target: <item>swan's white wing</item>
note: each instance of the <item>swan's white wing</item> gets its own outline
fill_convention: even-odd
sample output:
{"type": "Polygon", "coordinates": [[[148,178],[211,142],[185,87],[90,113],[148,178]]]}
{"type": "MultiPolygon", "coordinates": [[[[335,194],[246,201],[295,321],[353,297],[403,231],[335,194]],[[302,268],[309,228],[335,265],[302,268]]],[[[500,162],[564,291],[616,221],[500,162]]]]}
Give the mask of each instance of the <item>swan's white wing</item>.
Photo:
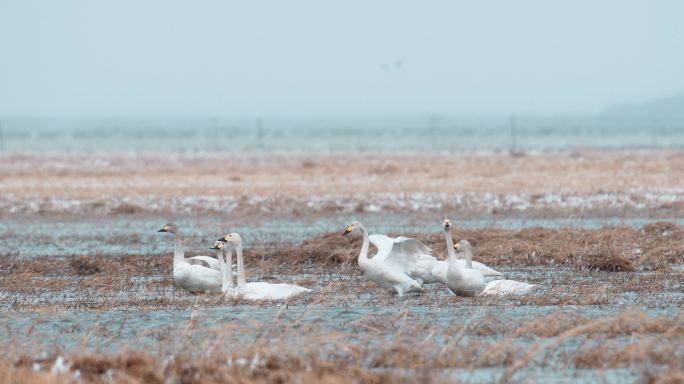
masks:
{"type": "Polygon", "coordinates": [[[372,257],[374,260],[381,261],[390,253],[394,244],[395,239],[385,235],[381,234],[375,234],[368,236],[369,242],[375,246],[379,251],[372,257]]]}
{"type": "Polygon", "coordinates": [[[432,255],[432,250],[428,246],[421,242],[415,239],[400,236],[394,239],[395,245],[400,242],[403,249],[413,252],[421,255],[432,255]]]}
{"type": "Polygon", "coordinates": [[[275,284],[264,282],[250,282],[239,288],[239,293],[242,298],[249,300],[283,300],[310,291],[310,289],[295,285],[289,284],[275,284]]]}
{"type": "Polygon", "coordinates": [[[188,291],[221,291],[222,279],[219,271],[199,265],[192,265],[187,263],[183,263],[178,266],[174,266],[174,279],[177,284],[188,291]]]}
{"type": "Polygon", "coordinates": [[[220,270],[220,265],[217,259],[209,256],[192,256],[194,257],[185,258],[187,262],[192,265],[199,265],[216,270],[220,270]]]}
{"type": "MultiPolygon", "coordinates": [[[[400,295],[410,291],[417,291],[422,292],[421,283],[415,280],[411,273],[416,267],[418,263],[419,257],[426,257],[434,259],[430,254],[431,250],[422,243],[412,238],[400,237],[394,239],[385,235],[376,235],[369,236],[369,241],[375,245],[378,249],[378,253],[370,259],[374,262],[367,267],[370,273],[369,277],[379,285],[387,289],[394,289],[400,295]]],[[[415,278],[419,279],[418,275],[415,278]]]]}
{"type": "Polygon", "coordinates": [[[512,295],[523,295],[528,293],[538,285],[511,280],[496,280],[488,283],[483,290],[482,295],[497,295],[501,296],[512,295]]]}
{"type": "MultiPolygon", "coordinates": [[[[473,260],[472,264],[474,269],[479,270],[485,277],[486,278],[502,278],[503,274],[489,267],[482,263],[473,260]]],[[[465,266],[465,260],[463,260],[464,264],[465,266]]]]}
{"type": "Polygon", "coordinates": [[[425,283],[446,283],[446,276],[448,268],[448,262],[435,259],[431,256],[426,257],[420,257],[414,268],[410,271],[410,275],[414,278],[420,279],[425,283]]]}
{"type": "Polygon", "coordinates": [[[419,241],[411,238],[399,237],[394,240],[393,246],[389,254],[383,260],[384,263],[393,264],[401,267],[408,273],[413,270],[418,262],[419,258],[423,259],[427,257],[435,259],[424,251],[426,250],[431,253],[429,248],[419,241]]]}
{"type": "MultiPolygon", "coordinates": [[[[209,256],[193,256],[184,260],[192,265],[197,265],[220,271],[220,264],[216,258],[209,256]]],[[[231,268],[236,269],[237,265],[233,263],[231,268]]],[[[233,274],[236,275],[236,271],[233,271],[233,274]]]]}

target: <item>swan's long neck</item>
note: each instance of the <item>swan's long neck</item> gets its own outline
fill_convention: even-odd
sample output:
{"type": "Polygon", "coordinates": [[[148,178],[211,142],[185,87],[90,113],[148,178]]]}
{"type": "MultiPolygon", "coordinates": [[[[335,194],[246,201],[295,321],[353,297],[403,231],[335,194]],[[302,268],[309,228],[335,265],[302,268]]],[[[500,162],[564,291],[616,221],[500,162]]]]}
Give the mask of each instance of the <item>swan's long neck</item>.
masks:
{"type": "Polygon", "coordinates": [[[453,246],[453,242],[451,233],[450,229],[445,229],[446,244],[447,246],[448,255],[449,259],[453,259],[452,258],[456,259],[456,253],[453,246]]]}
{"type": "Polygon", "coordinates": [[[457,257],[452,245],[451,244],[451,236],[447,236],[447,245],[452,250],[449,252],[448,263],[448,268],[447,279],[452,280],[458,280],[462,279],[463,274],[462,270],[459,266],[457,257]]]}
{"type": "Polygon", "coordinates": [[[369,261],[368,257],[369,245],[369,236],[367,231],[364,226],[359,225],[363,235],[363,242],[360,254],[359,253],[358,262],[360,264],[365,263],[369,261]]]}
{"type": "Polygon", "coordinates": [[[216,252],[219,265],[219,271],[221,276],[222,284],[222,292],[227,292],[228,282],[226,278],[226,265],[223,257],[224,257],[223,253],[221,249],[218,249],[216,252]]]}
{"type": "Polygon", "coordinates": [[[237,267],[238,271],[237,282],[237,286],[240,287],[244,286],[246,283],[246,279],[243,261],[242,245],[242,241],[240,239],[236,245],[237,267]]]}
{"type": "Polygon", "coordinates": [[[470,247],[466,247],[465,251],[466,267],[468,269],[472,269],[472,259],[473,253],[472,255],[472,250],[470,247]]]}
{"type": "Polygon", "coordinates": [[[224,248],[223,253],[226,258],[226,270],[224,275],[226,280],[227,280],[227,286],[232,288],[234,285],[233,281],[232,266],[232,249],[230,248],[224,248]]]}
{"type": "Polygon", "coordinates": [[[174,257],[173,264],[175,265],[181,263],[185,261],[184,252],[184,244],[182,235],[179,233],[174,233],[174,241],[175,245],[174,252],[174,257]]]}

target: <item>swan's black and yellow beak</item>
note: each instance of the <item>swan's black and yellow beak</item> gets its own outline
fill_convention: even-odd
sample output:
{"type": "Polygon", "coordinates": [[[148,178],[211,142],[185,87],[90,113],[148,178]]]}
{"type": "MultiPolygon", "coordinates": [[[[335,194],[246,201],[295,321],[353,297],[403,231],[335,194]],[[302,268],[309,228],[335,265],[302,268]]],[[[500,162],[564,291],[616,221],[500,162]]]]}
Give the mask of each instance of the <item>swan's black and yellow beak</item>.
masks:
{"type": "Polygon", "coordinates": [[[222,248],[220,248],[216,245],[213,245],[215,246],[209,248],[209,249],[218,250],[222,248]]]}
{"type": "Polygon", "coordinates": [[[350,225],[348,226],[347,227],[343,233],[344,237],[345,236],[352,232],[352,226],[350,225]]]}
{"type": "Polygon", "coordinates": [[[443,228],[445,229],[449,229],[451,225],[451,223],[449,219],[445,219],[443,222],[443,228]]]}
{"type": "Polygon", "coordinates": [[[168,232],[167,228],[163,227],[165,228],[162,228],[156,232],[168,232]]]}
{"type": "Polygon", "coordinates": [[[227,240],[224,238],[220,238],[215,241],[218,241],[223,243],[227,243],[227,240]]]}
{"type": "Polygon", "coordinates": [[[453,248],[458,251],[459,249],[460,251],[460,245],[461,247],[460,243],[456,243],[458,244],[454,244],[453,248]]]}

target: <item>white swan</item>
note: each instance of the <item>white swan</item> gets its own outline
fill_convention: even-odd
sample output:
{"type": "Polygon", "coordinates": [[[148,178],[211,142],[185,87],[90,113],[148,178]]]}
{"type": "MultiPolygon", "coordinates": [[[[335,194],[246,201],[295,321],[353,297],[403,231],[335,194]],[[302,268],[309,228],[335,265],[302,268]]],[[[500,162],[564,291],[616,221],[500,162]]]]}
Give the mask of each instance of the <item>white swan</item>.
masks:
{"type": "MultiPolygon", "coordinates": [[[[179,254],[184,258],[184,246],[183,239],[180,233],[179,229],[177,225],[173,223],[167,223],[157,232],[166,232],[174,234],[175,246],[174,255],[179,254]]],[[[185,258],[186,262],[192,265],[199,265],[213,269],[219,271],[220,266],[219,265],[218,259],[214,258],[210,256],[196,256],[185,258]]]]}
{"type": "Polygon", "coordinates": [[[485,284],[484,277],[481,272],[472,268],[472,245],[466,240],[462,240],[453,247],[457,250],[463,250],[466,258],[466,269],[459,268],[457,264],[452,262],[456,258],[450,254],[449,261],[450,262],[447,276],[448,286],[453,293],[463,296],[490,295],[506,296],[511,295],[523,295],[528,293],[538,285],[511,280],[495,280],[485,284]]]}
{"type": "Polygon", "coordinates": [[[402,237],[393,239],[383,235],[375,235],[369,236],[364,226],[359,221],[353,221],[346,229],[343,235],[356,234],[363,234],[363,243],[358,259],[359,266],[366,276],[382,288],[395,291],[399,297],[408,292],[423,292],[421,284],[409,275],[409,269],[417,263],[417,252],[421,247],[421,243],[413,239],[402,237]],[[368,258],[370,238],[373,238],[373,243],[379,250],[372,258],[368,258]]]}
{"type": "MultiPolygon", "coordinates": [[[[449,261],[439,260],[432,256],[430,248],[419,242],[421,246],[417,251],[417,262],[413,265],[409,266],[409,274],[415,279],[420,280],[425,283],[433,283],[440,282],[446,284],[449,261]]],[[[503,278],[502,274],[494,270],[479,262],[472,261],[472,268],[479,271],[484,275],[485,282],[503,278]]],[[[443,227],[445,234],[447,245],[447,250],[451,259],[455,254],[450,229],[451,223],[449,219],[443,220],[443,227]]],[[[453,257],[455,264],[460,268],[466,268],[466,261],[453,257]]]]}
{"type": "MultiPolygon", "coordinates": [[[[198,263],[184,257],[182,237],[176,225],[172,223],[168,223],[161,229],[157,232],[168,232],[174,235],[175,244],[173,264],[173,277],[176,284],[182,288],[189,291],[194,292],[215,291],[220,289],[222,282],[222,276],[218,269],[212,269],[202,262],[198,263]]],[[[217,259],[217,267],[219,267],[217,259]]]]}
{"type": "Polygon", "coordinates": [[[221,292],[225,295],[233,297],[237,295],[233,282],[233,274],[228,274],[228,271],[232,270],[232,254],[229,254],[226,260],[223,259],[226,255],[225,250],[230,247],[228,244],[220,240],[214,242],[214,246],[210,248],[216,250],[217,254],[217,258],[219,262],[220,267],[220,271],[222,279],[221,292]]]}
{"type": "MultiPolygon", "coordinates": [[[[231,233],[218,240],[222,243],[226,243],[236,250],[238,276],[237,277],[237,287],[233,289],[229,288],[232,286],[232,275],[228,274],[223,274],[223,279],[229,281],[221,285],[227,289],[223,292],[228,296],[234,297],[238,296],[243,299],[255,301],[260,300],[284,300],[311,291],[310,289],[296,285],[280,283],[276,284],[264,282],[246,282],[246,278],[243,261],[242,244],[241,236],[236,233],[231,233]]],[[[228,262],[228,265],[232,264],[232,254],[231,247],[222,246],[228,262]]]]}
{"type": "MultiPolygon", "coordinates": [[[[481,293],[484,289],[486,284],[482,272],[472,269],[472,252],[465,251],[465,257],[466,267],[462,268],[459,264],[455,252],[449,254],[446,284],[452,293],[462,296],[473,297],[481,293]]],[[[456,245],[457,250],[467,240],[463,240],[456,245]]]]}
{"type": "Polygon", "coordinates": [[[481,295],[496,295],[500,296],[515,295],[524,295],[530,293],[534,288],[538,286],[537,284],[531,284],[523,282],[511,280],[495,280],[488,283],[487,284],[481,295]]]}
{"type": "MultiPolygon", "coordinates": [[[[449,219],[445,219],[442,226],[445,233],[448,254],[450,259],[454,256],[455,263],[462,268],[466,268],[466,260],[457,258],[455,252],[450,227],[451,229],[451,222],[449,219]]],[[[485,282],[490,282],[488,281],[503,279],[504,275],[482,263],[472,260],[472,268],[481,272],[484,276],[485,282]]],[[[437,261],[440,263],[439,270],[440,273],[444,273],[445,278],[448,265],[448,261],[437,261]]]]}

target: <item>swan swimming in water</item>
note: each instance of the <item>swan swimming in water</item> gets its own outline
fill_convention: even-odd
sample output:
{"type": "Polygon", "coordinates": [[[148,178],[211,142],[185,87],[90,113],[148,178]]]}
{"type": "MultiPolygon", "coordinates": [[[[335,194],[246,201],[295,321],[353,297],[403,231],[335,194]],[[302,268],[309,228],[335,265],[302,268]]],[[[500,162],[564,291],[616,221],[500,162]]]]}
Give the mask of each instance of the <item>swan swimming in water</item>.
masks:
{"type": "MultiPolygon", "coordinates": [[[[232,274],[223,273],[223,279],[222,288],[227,296],[232,297],[239,297],[244,299],[253,301],[262,300],[284,300],[311,291],[310,289],[296,285],[280,283],[277,284],[264,282],[246,282],[242,249],[242,240],[240,235],[236,233],[231,233],[218,240],[219,244],[215,244],[216,248],[223,249],[228,265],[224,267],[226,272],[232,263],[232,252],[231,248],[235,248],[237,261],[237,286],[233,289],[232,278],[232,274]]],[[[223,264],[223,259],[219,257],[219,262],[223,264]]]]}
{"type": "Polygon", "coordinates": [[[168,223],[157,232],[168,232],[174,235],[175,244],[173,264],[173,274],[174,282],[183,289],[193,292],[218,291],[221,287],[222,281],[222,275],[219,271],[219,264],[217,259],[214,259],[217,264],[217,269],[210,268],[205,258],[213,259],[208,256],[198,256],[186,259],[184,256],[182,237],[176,225],[172,223],[168,223]]]}
{"type": "Polygon", "coordinates": [[[538,285],[511,280],[495,280],[485,283],[484,275],[479,271],[472,268],[472,245],[466,240],[462,240],[453,247],[457,250],[462,250],[465,254],[466,268],[460,268],[456,262],[455,253],[449,256],[449,265],[447,275],[447,285],[452,292],[461,296],[494,295],[502,296],[513,295],[523,295],[528,293],[538,285]]]}
{"type": "Polygon", "coordinates": [[[364,226],[359,221],[353,221],[346,229],[343,235],[358,234],[363,235],[363,242],[358,259],[359,266],[366,276],[382,288],[396,292],[399,297],[408,292],[423,292],[420,282],[411,277],[409,273],[410,268],[418,263],[417,255],[424,245],[416,240],[403,237],[393,239],[384,235],[375,235],[369,236],[364,226]],[[372,258],[368,258],[369,245],[371,241],[379,250],[372,258]]]}

